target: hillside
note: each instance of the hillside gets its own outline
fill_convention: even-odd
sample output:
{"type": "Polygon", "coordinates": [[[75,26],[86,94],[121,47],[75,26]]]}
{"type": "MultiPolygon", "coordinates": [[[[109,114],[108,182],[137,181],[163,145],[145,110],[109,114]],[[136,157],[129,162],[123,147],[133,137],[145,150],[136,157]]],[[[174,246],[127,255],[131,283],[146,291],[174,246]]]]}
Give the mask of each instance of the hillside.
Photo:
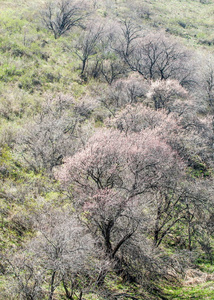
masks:
{"type": "Polygon", "coordinates": [[[210,0],[133,0],[47,1],[43,0],[27,1],[0,0],[0,228],[0,299],[68,299],[73,300],[154,299],[214,299],[214,277],[213,273],[214,233],[213,191],[214,159],[213,153],[214,133],[214,2],[210,0]]]}

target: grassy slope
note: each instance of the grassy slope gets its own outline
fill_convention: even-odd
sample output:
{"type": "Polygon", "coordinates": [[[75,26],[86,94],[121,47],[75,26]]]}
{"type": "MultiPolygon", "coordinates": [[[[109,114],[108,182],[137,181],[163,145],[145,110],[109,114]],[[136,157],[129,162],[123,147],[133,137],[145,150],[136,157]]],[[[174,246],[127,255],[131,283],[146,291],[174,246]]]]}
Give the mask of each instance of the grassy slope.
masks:
{"type": "MultiPolygon", "coordinates": [[[[145,8],[149,10],[151,14],[150,18],[145,21],[155,26],[160,27],[165,29],[172,34],[183,37],[188,42],[195,45],[199,45],[208,42],[214,43],[214,1],[207,1],[206,5],[197,0],[166,0],[168,1],[160,0],[148,0],[143,2],[145,4],[145,8]]],[[[144,7],[142,1],[138,2],[135,2],[140,4],[144,7]]]]}
{"type": "MultiPolygon", "coordinates": [[[[165,295],[169,300],[188,299],[205,299],[210,300],[214,299],[214,281],[209,281],[205,282],[198,280],[198,282],[195,278],[195,283],[191,285],[186,283],[187,282],[183,281],[181,286],[180,287],[176,286],[170,286],[166,287],[166,286],[163,288],[165,295]]],[[[209,265],[210,264],[206,264],[200,267],[205,269],[208,275],[209,274],[213,274],[214,270],[214,267],[209,265]]]]}
{"type": "Polygon", "coordinates": [[[175,289],[169,288],[166,292],[167,299],[171,300],[188,299],[204,299],[210,300],[214,299],[214,286],[213,282],[205,282],[207,283],[198,284],[191,286],[186,287],[186,286],[179,288],[173,288],[175,289]]]}
{"type": "Polygon", "coordinates": [[[184,0],[178,1],[171,1],[163,1],[159,1],[154,4],[161,12],[163,21],[164,27],[174,29],[175,33],[179,34],[189,39],[189,38],[194,40],[198,42],[204,39],[210,40],[214,39],[214,24],[213,19],[214,7],[214,3],[207,4],[203,4],[197,1],[188,1],[184,0]]]}
{"type": "MultiPolygon", "coordinates": [[[[63,37],[59,40],[55,41],[52,36],[33,21],[36,16],[33,9],[37,10],[39,1],[32,3],[28,1],[14,1],[0,0],[0,99],[0,108],[4,110],[6,115],[10,118],[0,117],[0,130],[2,137],[11,127],[19,128],[28,118],[34,114],[43,98],[44,93],[55,93],[61,91],[71,93],[77,98],[87,93],[87,87],[78,79],[78,62],[69,50],[70,37],[63,37]]],[[[212,43],[214,39],[214,2],[203,4],[198,1],[172,0],[149,0],[140,2],[141,6],[144,2],[151,13],[150,20],[142,19],[143,22],[166,29],[173,34],[180,36],[188,43],[198,46],[207,41],[212,43]]],[[[26,184],[36,182],[37,178],[33,177],[17,167],[13,159],[5,149],[5,156],[1,158],[0,165],[6,165],[10,171],[10,175],[1,186],[1,192],[8,191],[13,192],[15,188],[24,189],[26,184]]],[[[5,224],[10,224],[5,229],[1,238],[3,242],[3,247],[11,246],[17,244],[24,239],[28,238],[28,231],[22,238],[12,226],[9,218],[25,208],[27,215],[26,203],[18,202],[14,203],[3,197],[0,204],[8,213],[4,220],[5,224]]],[[[199,285],[179,288],[170,287],[165,290],[168,299],[214,299],[213,282],[208,282],[199,285]]],[[[116,293],[127,291],[130,292],[131,287],[109,281],[109,288],[116,293]]],[[[212,53],[214,45],[207,46],[212,53]]],[[[105,8],[101,4],[101,11],[105,8]]]]}

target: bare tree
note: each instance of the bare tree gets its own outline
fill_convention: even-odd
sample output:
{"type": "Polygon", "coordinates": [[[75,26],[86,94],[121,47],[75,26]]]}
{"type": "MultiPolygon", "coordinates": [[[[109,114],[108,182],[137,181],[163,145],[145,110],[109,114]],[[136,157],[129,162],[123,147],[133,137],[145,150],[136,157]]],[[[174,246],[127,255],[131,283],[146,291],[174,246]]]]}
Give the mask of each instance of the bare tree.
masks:
{"type": "MultiPolygon", "coordinates": [[[[176,102],[179,100],[187,100],[188,96],[188,92],[181,86],[177,80],[167,79],[169,80],[158,80],[154,82],[152,82],[148,93],[147,96],[153,103],[153,106],[155,110],[161,109],[165,109],[168,113],[176,111],[177,107],[176,106],[176,102]]],[[[181,101],[180,106],[180,112],[182,106],[181,101]]]]}
{"type": "Polygon", "coordinates": [[[76,299],[81,300],[84,292],[89,292],[96,286],[97,280],[102,264],[105,265],[102,260],[98,261],[98,257],[94,248],[95,242],[91,236],[83,226],[78,221],[76,217],[64,212],[60,210],[53,210],[47,207],[48,211],[40,212],[36,218],[35,228],[38,233],[36,237],[26,244],[22,251],[16,253],[9,258],[9,267],[8,271],[15,275],[15,293],[21,294],[22,299],[34,300],[43,298],[46,293],[49,300],[53,300],[56,290],[61,283],[64,290],[64,297],[71,300],[76,299]]]}
{"type": "Polygon", "coordinates": [[[213,112],[214,108],[214,64],[212,61],[208,61],[206,64],[202,80],[202,86],[205,91],[206,95],[206,100],[208,104],[208,107],[211,112],[213,112]]]}
{"type": "Polygon", "coordinates": [[[122,75],[126,74],[127,69],[123,62],[122,62],[116,58],[115,59],[103,60],[101,64],[101,68],[100,71],[102,75],[106,82],[110,85],[115,81],[122,75]]]}
{"type": "Polygon", "coordinates": [[[177,126],[177,125],[172,115],[166,114],[164,110],[156,111],[149,107],[144,106],[141,102],[136,104],[128,105],[122,110],[117,113],[115,117],[107,120],[106,125],[115,127],[122,132],[125,132],[126,135],[132,132],[138,133],[147,128],[160,130],[159,136],[165,132],[169,138],[170,132],[178,131],[182,129],[177,126]]]}
{"type": "Polygon", "coordinates": [[[71,30],[72,27],[77,26],[82,26],[82,21],[87,17],[88,13],[86,12],[82,1],[59,0],[55,1],[57,2],[51,2],[47,3],[45,8],[41,13],[41,17],[43,22],[47,29],[51,31],[54,35],[55,39],[59,38],[61,36],[67,32],[71,30]]]}
{"type": "Polygon", "coordinates": [[[154,244],[157,248],[161,244],[163,240],[169,233],[173,232],[174,227],[183,224],[187,225],[187,242],[185,238],[185,247],[190,251],[192,250],[192,241],[194,234],[192,229],[194,221],[196,222],[200,222],[198,218],[200,214],[205,213],[207,204],[208,202],[208,198],[205,192],[202,188],[200,181],[192,183],[190,181],[182,182],[182,184],[175,183],[174,188],[162,190],[161,192],[153,203],[155,203],[154,207],[155,211],[155,220],[153,226],[154,244]]]}
{"type": "MultiPolygon", "coordinates": [[[[100,240],[101,246],[108,258],[114,261],[116,272],[121,272],[129,276],[121,254],[121,250],[133,237],[141,224],[143,217],[140,212],[145,204],[143,195],[161,190],[165,186],[170,186],[173,182],[175,177],[178,178],[182,172],[182,164],[176,156],[166,144],[158,139],[154,132],[146,131],[140,134],[132,134],[126,136],[117,131],[106,131],[102,130],[92,137],[83,151],[66,160],[65,165],[60,169],[56,175],[67,187],[72,184],[77,210],[84,213],[88,220],[88,226],[93,235],[100,240]]],[[[101,273],[100,280],[102,282],[106,275],[101,273]]]]}
{"type": "Polygon", "coordinates": [[[50,96],[42,107],[42,111],[35,117],[34,121],[26,125],[25,129],[21,133],[18,138],[19,150],[24,160],[30,168],[37,172],[42,171],[46,171],[51,172],[54,166],[61,164],[64,156],[74,151],[75,147],[75,141],[77,141],[79,127],[78,129],[79,120],[85,119],[73,111],[73,102],[72,97],[68,96],[60,95],[53,100],[50,96]]]}
{"type": "Polygon", "coordinates": [[[118,45],[118,47],[114,50],[117,52],[126,60],[128,60],[128,57],[134,52],[135,44],[136,41],[140,36],[142,32],[142,31],[141,27],[134,22],[135,21],[131,19],[127,19],[121,22],[121,28],[122,35],[120,35],[118,31],[117,36],[115,36],[115,40],[119,38],[119,44],[117,40],[116,42],[118,45]]]}
{"type": "Polygon", "coordinates": [[[117,80],[111,84],[107,90],[107,91],[103,92],[103,91],[96,93],[100,96],[98,96],[98,100],[102,103],[102,105],[106,108],[115,116],[115,113],[128,104],[134,104],[139,102],[143,102],[149,89],[149,86],[147,82],[143,80],[142,79],[139,75],[135,74],[131,74],[128,78],[120,79],[117,80]]]}
{"type": "Polygon", "coordinates": [[[120,29],[118,23],[114,22],[112,25],[110,21],[109,24],[105,25],[105,29],[103,32],[100,42],[99,49],[99,53],[96,57],[95,63],[93,65],[93,70],[98,70],[99,66],[99,76],[96,71],[91,74],[96,74],[96,77],[101,77],[103,79],[110,85],[116,80],[120,77],[126,75],[128,71],[127,65],[121,60],[116,49],[118,44],[118,38],[121,34],[120,29]]]}
{"type": "Polygon", "coordinates": [[[130,55],[125,55],[124,52],[121,52],[123,58],[129,66],[132,71],[136,71],[146,79],[155,80],[159,79],[164,80],[171,78],[173,79],[177,79],[182,86],[190,86],[194,83],[193,74],[193,68],[190,63],[191,63],[191,56],[189,52],[177,43],[161,34],[150,34],[142,38],[134,41],[133,49],[130,55]]]}
{"type": "MultiPolygon", "coordinates": [[[[38,218],[38,229],[41,234],[40,238],[34,240],[31,245],[33,246],[34,252],[38,260],[43,267],[45,271],[49,273],[49,300],[53,299],[54,292],[58,285],[62,282],[66,295],[68,299],[73,299],[74,295],[79,293],[78,299],[80,299],[83,292],[82,287],[85,285],[79,283],[81,275],[83,281],[84,275],[87,276],[87,267],[89,270],[89,265],[87,266],[87,261],[94,250],[93,245],[94,242],[90,235],[83,228],[75,217],[66,213],[54,211],[52,212],[49,211],[38,218]]],[[[88,277],[92,274],[88,273],[88,277]]]]}
{"type": "MultiPolygon", "coordinates": [[[[199,117],[191,99],[186,99],[178,100],[176,95],[178,92],[178,97],[186,97],[186,91],[176,83],[174,87],[164,90],[163,95],[164,99],[169,96],[165,103],[171,112],[162,110],[155,111],[148,107],[142,104],[134,105],[129,105],[115,115],[116,116],[105,122],[109,126],[113,126],[127,134],[130,132],[139,132],[147,128],[156,129],[160,137],[176,151],[178,152],[180,157],[191,167],[192,174],[195,176],[210,176],[211,174],[208,169],[213,168],[213,120],[211,116],[203,117],[204,118],[199,117]]],[[[146,104],[147,99],[145,99],[146,104]]]]}
{"type": "Polygon", "coordinates": [[[97,54],[98,50],[98,46],[103,32],[103,26],[96,26],[92,25],[94,26],[89,26],[85,32],[81,35],[80,36],[75,47],[75,53],[81,61],[82,63],[81,71],[81,75],[82,77],[84,73],[87,65],[88,60],[94,55],[97,54]]]}

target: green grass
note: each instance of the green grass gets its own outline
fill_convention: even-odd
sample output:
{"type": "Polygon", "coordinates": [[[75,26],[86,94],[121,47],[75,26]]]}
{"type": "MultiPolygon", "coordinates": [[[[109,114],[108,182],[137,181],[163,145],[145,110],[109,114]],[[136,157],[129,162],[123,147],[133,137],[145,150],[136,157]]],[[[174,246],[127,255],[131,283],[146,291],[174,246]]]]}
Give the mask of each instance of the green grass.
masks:
{"type": "MultiPolygon", "coordinates": [[[[165,284],[165,287],[163,283],[163,287],[164,295],[166,298],[170,300],[187,299],[196,299],[200,300],[209,299],[214,299],[214,281],[209,281],[202,283],[196,283],[192,285],[185,285],[185,281],[183,281],[180,286],[172,286],[165,284]]],[[[210,274],[214,274],[214,266],[209,263],[201,263],[197,266],[201,271],[210,274]]]]}
{"type": "MultiPolygon", "coordinates": [[[[72,33],[68,36],[55,40],[52,35],[43,28],[39,18],[39,13],[29,8],[26,3],[21,2],[19,11],[15,10],[10,2],[4,1],[0,1],[0,24],[1,28],[0,45],[0,58],[1,62],[0,77],[0,82],[7,83],[17,84],[19,88],[32,94],[39,90],[40,94],[48,91],[53,92],[72,92],[73,83],[75,80],[74,93],[78,95],[82,93],[81,88],[77,82],[79,71],[79,62],[70,50],[73,37],[72,33]],[[4,8],[6,3],[8,3],[8,7],[4,8]],[[29,13],[24,14],[24,10],[29,13]]],[[[39,0],[35,2],[38,4],[39,0]]]]}
{"type": "Polygon", "coordinates": [[[174,35],[179,36],[183,38],[193,45],[197,45],[202,44],[208,42],[212,42],[214,38],[214,24],[213,20],[214,8],[214,2],[211,0],[204,4],[197,0],[157,0],[150,0],[146,1],[136,1],[136,5],[138,5],[143,8],[145,5],[151,14],[149,19],[143,19],[142,22],[144,23],[148,23],[156,27],[162,28],[174,35]]]}
{"type": "Polygon", "coordinates": [[[171,287],[165,288],[165,295],[169,300],[188,299],[196,299],[200,300],[211,299],[209,300],[214,299],[214,282],[212,281],[204,283],[194,286],[186,286],[178,288],[173,288],[171,287]]]}
{"type": "Polygon", "coordinates": [[[214,274],[214,265],[212,265],[209,263],[204,264],[206,263],[201,263],[199,267],[201,271],[206,272],[212,274],[214,274]]]}

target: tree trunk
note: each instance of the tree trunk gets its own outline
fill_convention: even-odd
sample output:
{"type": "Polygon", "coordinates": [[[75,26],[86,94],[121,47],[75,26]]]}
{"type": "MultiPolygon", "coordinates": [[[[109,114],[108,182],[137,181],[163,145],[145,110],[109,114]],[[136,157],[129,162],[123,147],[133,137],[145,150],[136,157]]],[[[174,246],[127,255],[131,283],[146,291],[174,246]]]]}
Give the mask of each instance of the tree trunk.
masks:
{"type": "Polygon", "coordinates": [[[64,279],[62,280],[64,291],[65,289],[66,297],[67,299],[72,300],[73,300],[73,298],[71,294],[70,292],[69,294],[69,291],[67,287],[67,285],[64,279]]]}
{"type": "Polygon", "coordinates": [[[54,271],[51,278],[51,288],[49,298],[49,300],[52,300],[53,299],[53,295],[55,288],[54,287],[54,283],[55,279],[56,271],[54,271]]]}
{"type": "Polygon", "coordinates": [[[108,271],[106,268],[102,270],[101,271],[99,275],[97,280],[97,284],[98,286],[102,286],[104,284],[105,278],[108,272],[108,271]]]}
{"type": "Polygon", "coordinates": [[[81,76],[83,75],[85,70],[86,64],[87,59],[83,59],[82,61],[82,65],[81,76]]]}

